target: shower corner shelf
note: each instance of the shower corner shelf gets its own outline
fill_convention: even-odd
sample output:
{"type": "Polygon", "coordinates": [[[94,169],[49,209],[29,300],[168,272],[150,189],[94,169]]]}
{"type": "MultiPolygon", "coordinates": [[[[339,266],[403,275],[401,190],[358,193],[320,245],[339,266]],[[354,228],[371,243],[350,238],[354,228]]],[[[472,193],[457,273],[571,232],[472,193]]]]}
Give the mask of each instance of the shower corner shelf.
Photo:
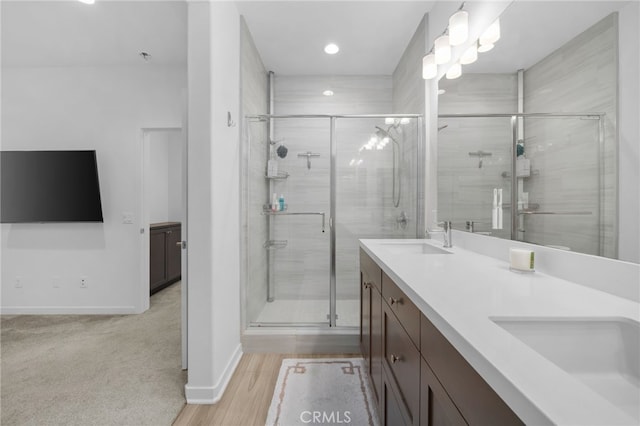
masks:
{"type": "Polygon", "coordinates": [[[269,249],[274,249],[283,248],[287,246],[288,242],[287,240],[267,240],[263,245],[264,248],[269,249]]]}
{"type": "Polygon", "coordinates": [[[289,173],[285,172],[279,172],[278,174],[274,176],[270,176],[266,175],[265,176],[266,179],[283,180],[288,178],[289,177],[289,173]]]}
{"type": "Polygon", "coordinates": [[[275,211],[271,209],[271,205],[267,204],[264,204],[262,213],[266,215],[271,215],[286,214],[288,209],[288,204],[285,204],[283,210],[279,210],[275,211]]]}

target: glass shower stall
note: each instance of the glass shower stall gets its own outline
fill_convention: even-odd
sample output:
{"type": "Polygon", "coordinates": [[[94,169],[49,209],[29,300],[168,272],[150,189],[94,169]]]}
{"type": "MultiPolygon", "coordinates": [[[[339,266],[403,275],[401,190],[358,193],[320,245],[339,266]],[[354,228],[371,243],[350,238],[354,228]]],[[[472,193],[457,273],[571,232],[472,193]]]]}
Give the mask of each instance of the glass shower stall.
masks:
{"type": "Polygon", "coordinates": [[[364,238],[417,238],[423,229],[423,158],[422,117],[414,114],[392,115],[263,115],[245,117],[242,180],[243,241],[242,246],[245,327],[359,327],[360,276],[358,240],[364,238]]]}

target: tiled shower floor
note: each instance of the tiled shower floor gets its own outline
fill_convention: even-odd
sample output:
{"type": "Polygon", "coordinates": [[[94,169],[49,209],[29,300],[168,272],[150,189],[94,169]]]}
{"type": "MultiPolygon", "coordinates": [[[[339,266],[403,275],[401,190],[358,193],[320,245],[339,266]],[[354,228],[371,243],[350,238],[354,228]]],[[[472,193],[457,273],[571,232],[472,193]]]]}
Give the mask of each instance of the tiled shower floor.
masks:
{"type": "MultiPolygon", "coordinates": [[[[284,299],[266,303],[263,309],[256,320],[257,323],[293,323],[328,323],[329,303],[328,299],[306,300],[288,300],[284,299]]],[[[359,318],[360,312],[359,299],[349,299],[345,300],[337,300],[336,305],[336,310],[338,317],[336,326],[344,326],[355,327],[359,326],[359,318]]]]}

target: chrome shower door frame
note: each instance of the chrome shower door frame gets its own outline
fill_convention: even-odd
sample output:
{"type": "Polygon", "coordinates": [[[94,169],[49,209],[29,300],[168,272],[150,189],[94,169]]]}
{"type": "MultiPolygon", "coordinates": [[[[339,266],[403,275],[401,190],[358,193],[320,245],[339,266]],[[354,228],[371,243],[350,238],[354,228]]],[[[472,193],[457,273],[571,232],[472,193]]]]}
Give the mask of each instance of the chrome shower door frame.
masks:
{"type": "MultiPolygon", "coordinates": [[[[425,160],[424,156],[425,150],[425,142],[423,124],[423,116],[419,114],[375,114],[353,115],[315,114],[299,114],[288,115],[266,114],[262,115],[245,115],[245,136],[244,141],[248,143],[250,139],[250,134],[247,123],[254,121],[267,122],[269,127],[269,138],[273,139],[273,119],[328,119],[330,128],[330,180],[329,184],[330,194],[329,219],[328,217],[330,247],[329,248],[330,263],[329,282],[329,311],[328,326],[334,328],[355,328],[353,327],[336,325],[337,314],[336,309],[337,286],[336,277],[336,219],[337,165],[337,156],[338,144],[336,138],[336,120],[341,119],[356,119],[415,118],[417,122],[417,154],[416,212],[416,238],[423,238],[419,231],[424,228],[424,200],[425,196],[424,173],[425,160]]],[[[248,259],[245,259],[244,266],[245,271],[241,275],[243,282],[243,306],[247,301],[248,296],[246,290],[248,259]]],[[[318,324],[287,323],[281,324],[268,324],[272,326],[320,327],[318,324]]],[[[246,254],[248,241],[245,234],[242,239],[242,251],[246,254]]],[[[243,312],[243,330],[250,326],[248,319],[243,312]]],[[[268,297],[273,297],[273,291],[268,277],[268,297]]],[[[243,200],[243,207],[247,208],[248,200],[243,200]]],[[[243,161],[249,162],[243,154],[243,161]]],[[[246,221],[248,215],[243,211],[246,221]]],[[[245,171],[243,178],[248,179],[245,171]]]]}

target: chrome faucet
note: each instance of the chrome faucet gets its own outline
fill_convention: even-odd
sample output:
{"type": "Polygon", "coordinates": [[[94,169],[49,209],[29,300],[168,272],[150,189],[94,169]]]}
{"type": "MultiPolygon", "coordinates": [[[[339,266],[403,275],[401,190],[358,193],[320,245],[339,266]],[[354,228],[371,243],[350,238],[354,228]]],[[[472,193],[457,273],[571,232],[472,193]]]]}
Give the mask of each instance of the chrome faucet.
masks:
{"type": "Polygon", "coordinates": [[[443,243],[443,248],[452,248],[451,221],[444,221],[436,224],[442,226],[442,229],[436,229],[432,230],[427,228],[427,234],[431,235],[433,233],[442,233],[444,242],[443,243]]]}

